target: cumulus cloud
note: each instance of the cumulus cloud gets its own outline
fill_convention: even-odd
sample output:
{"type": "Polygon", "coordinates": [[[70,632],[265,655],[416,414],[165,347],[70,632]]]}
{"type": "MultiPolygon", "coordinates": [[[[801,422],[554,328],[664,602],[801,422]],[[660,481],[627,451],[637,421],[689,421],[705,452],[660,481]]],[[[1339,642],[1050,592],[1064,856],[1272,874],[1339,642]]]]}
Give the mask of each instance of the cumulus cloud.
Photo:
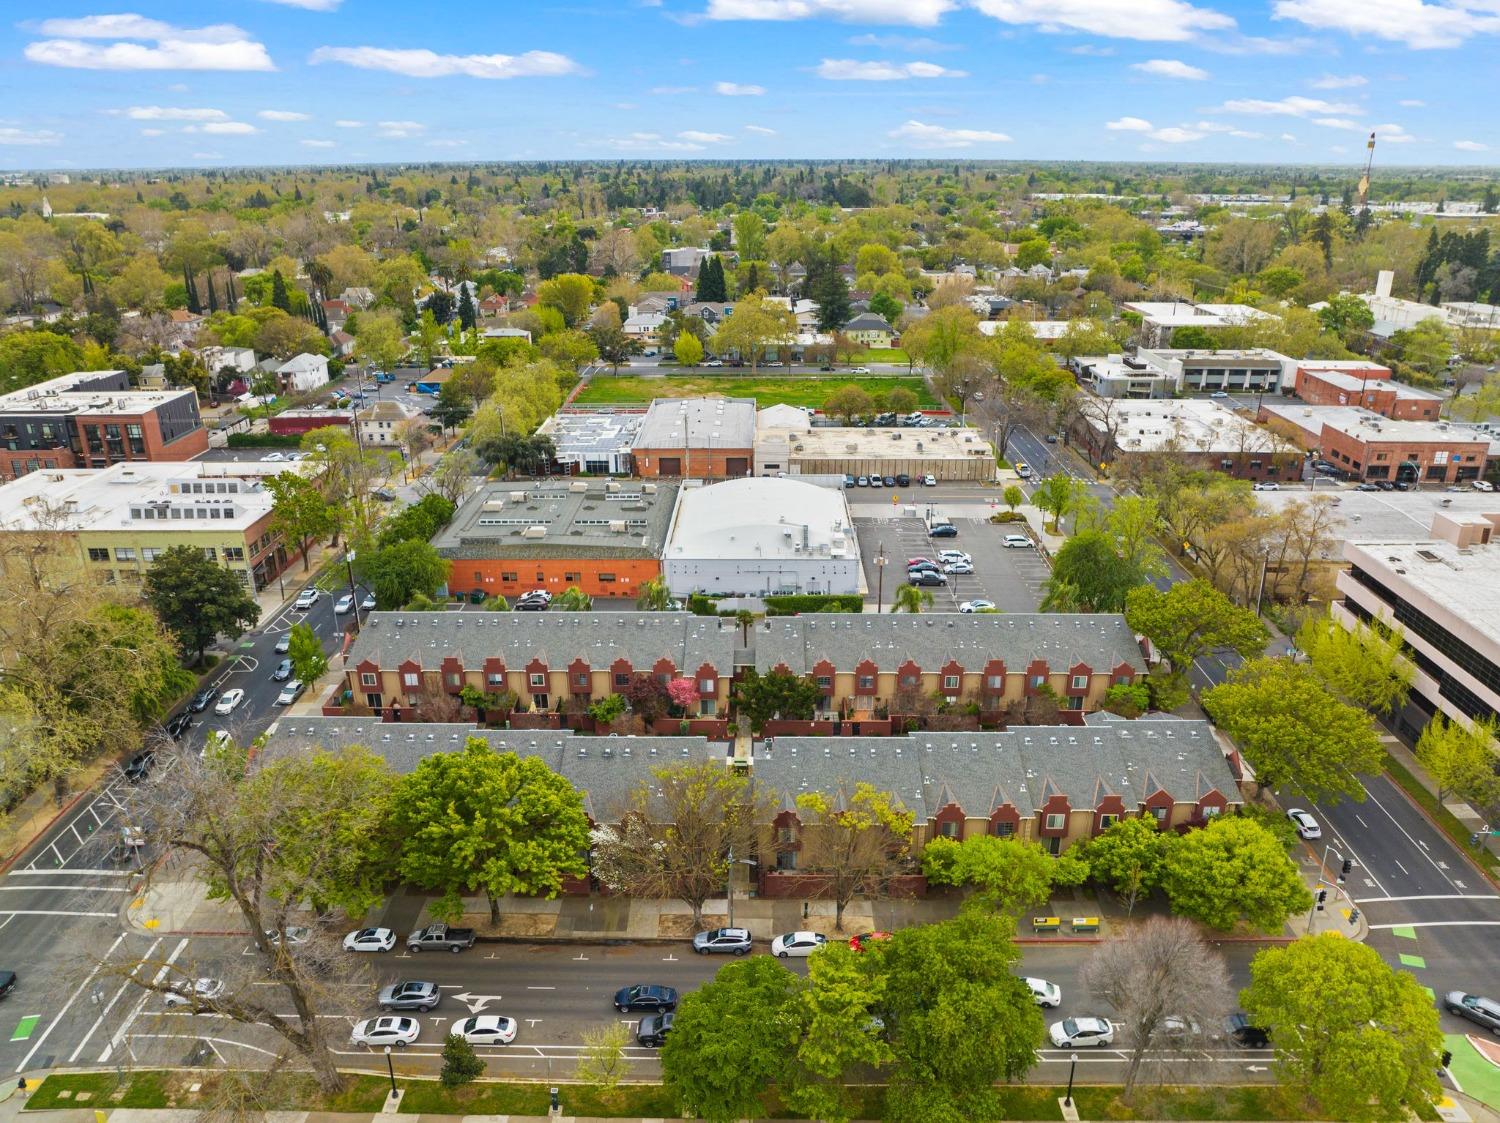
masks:
{"type": "Polygon", "coordinates": [[[1115,0],[973,0],[973,6],[983,14],[1005,23],[1036,26],[1042,31],[1079,31],[1102,36],[1147,41],[1187,41],[1206,31],[1229,31],[1237,26],[1234,18],[1214,10],[1196,7],[1182,0],[1131,0],[1130,4],[1115,0]]]}
{"type": "Polygon", "coordinates": [[[1178,127],[1166,127],[1154,130],[1148,134],[1152,139],[1166,143],[1185,143],[1202,139],[1205,134],[1199,131],[1178,127]]]}
{"type": "Polygon", "coordinates": [[[159,128],[144,128],[138,131],[142,137],[154,137],[164,135],[166,130],[159,128]]]}
{"type": "Polygon", "coordinates": [[[886,81],[913,79],[959,78],[968,76],[966,72],[947,68],[926,61],[914,61],[905,63],[886,61],[866,61],[846,59],[823,59],[816,70],[819,77],[831,80],[886,81]]]}
{"type": "Polygon", "coordinates": [[[244,122],[230,121],[212,121],[207,123],[186,126],[183,131],[189,133],[201,132],[206,134],[223,135],[244,135],[253,134],[259,131],[255,126],[244,122]]]}
{"type": "Polygon", "coordinates": [[[407,120],[389,120],[377,122],[378,135],[383,137],[400,139],[414,137],[424,132],[426,128],[424,124],[407,120]]]}
{"type": "Polygon", "coordinates": [[[890,131],[887,136],[918,148],[967,148],[980,143],[1008,143],[1012,138],[1000,132],[984,130],[953,128],[909,120],[897,128],[890,131]]]}
{"type": "Polygon", "coordinates": [[[1133,64],[1131,68],[1137,71],[1159,77],[1187,80],[1206,80],[1209,76],[1207,71],[1178,60],[1155,59],[1133,64]]]}
{"type": "Polygon", "coordinates": [[[49,130],[30,130],[12,126],[0,126],[0,146],[49,146],[59,144],[63,139],[63,134],[49,130]]]}
{"type": "Polygon", "coordinates": [[[1332,115],[1358,113],[1358,107],[1344,103],[1336,103],[1294,95],[1275,101],[1259,99],[1235,99],[1225,102],[1219,109],[1224,112],[1260,115],[1284,115],[1298,117],[1310,117],[1316,115],[1332,115]]]}
{"type": "Polygon", "coordinates": [[[770,136],[778,135],[777,131],[771,128],[757,125],[745,125],[745,131],[761,135],[770,136]]]}
{"type": "Polygon", "coordinates": [[[711,20],[791,21],[818,18],[872,24],[898,24],[925,27],[935,26],[944,14],[958,7],[956,0],[710,0],[704,16],[711,20]]]}
{"type": "Polygon", "coordinates": [[[1105,126],[1107,130],[1120,131],[1132,131],[1149,132],[1153,127],[1151,122],[1137,117],[1125,116],[1113,121],[1107,122],[1105,126]]]}
{"type": "Polygon", "coordinates": [[[1349,75],[1343,76],[1327,74],[1311,82],[1310,87],[1318,89],[1340,89],[1361,87],[1367,85],[1369,81],[1362,75],[1349,75]]]}
{"type": "Polygon", "coordinates": [[[268,71],[276,69],[264,45],[233,24],[220,24],[197,28],[181,28],[165,22],[127,13],[43,20],[37,29],[45,38],[26,44],[24,56],[33,63],[68,68],[108,70],[191,70],[268,71]]]}
{"type": "Polygon", "coordinates": [[[1483,143],[1470,140],[1458,140],[1453,143],[1453,147],[1462,151],[1477,152],[1487,151],[1489,146],[1483,143]]]}
{"type": "Polygon", "coordinates": [[[258,118],[270,121],[279,122],[293,122],[306,121],[311,119],[309,114],[295,111],[273,110],[262,110],[257,113],[258,118]]]}
{"type": "Polygon", "coordinates": [[[325,47],[316,48],[309,56],[309,63],[339,63],[362,69],[386,71],[414,78],[431,78],[457,76],[496,80],[526,77],[555,77],[583,73],[583,68],[568,56],[546,51],[531,51],[518,55],[444,55],[425,49],[396,49],[372,47],[325,47]]]}
{"type": "Polygon", "coordinates": [[[150,106],[132,106],[123,111],[124,115],[133,120],[154,120],[208,121],[228,119],[228,114],[221,110],[212,108],[197,108],[150,106]]]}
{"type": "Polygon", "coordinates": [[[760,96],[766,92],[764,87],[752,84],[742,84],[725,81],[715,83],[715,92],[724,96],[760,96]]]}
{"type": "Polygon", "coordinates": [[[1436,4],[1414,0],[1276,0],[1272,10],[1273,18],[1297,21],[1311,27],[1373,37],[1402,43],[1417,50],[1456,47],[1475,35],[1500,32],[1500,12],[1490,0],[1457,0],[1436,4]]]}
{"type": "Polygon", "coordinates": [[[1401,144],[1414,142],[1417,138],[1407,132],[1403,125],[1391,123],[1375,125],[1372,130],[1380,142],[1401,144]]]}
{"type": "Polygon", "coordinates": [[[1329,117],[1312,118],[1312,123],[1324,127],[1338,129],[1361,129],[1359,122],[1348,118],[1329,117]]]}

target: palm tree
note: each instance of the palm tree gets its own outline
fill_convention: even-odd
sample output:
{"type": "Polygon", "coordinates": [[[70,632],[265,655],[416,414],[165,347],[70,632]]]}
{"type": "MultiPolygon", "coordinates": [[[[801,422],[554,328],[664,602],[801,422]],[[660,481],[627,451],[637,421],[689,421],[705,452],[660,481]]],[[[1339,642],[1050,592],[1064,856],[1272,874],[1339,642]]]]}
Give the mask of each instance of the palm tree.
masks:
{"type": "Polygon", "coordinates": [[[661,578],[654,578],[640,585],[637,601],[637,608],[646,611],[665,611],[670,607],[671,597],[669,589],[661,578]]]}
{"type": "Polygon", "coordinates": [[[926,607],[930,607],[933,603],[933,595],[924,588],[908,584],[899,587],[894,599],[892,612],[906,611],[914,614],[919,613],[926,607]]]}
{"type": "Polygon", "coordinates": [[[754,624],[756,617],[755,613],[746,609],[741,609],[735,613],[735,620],[742,628],[742,646],[748,647],[748,634],[750,627],[754,624]]]}
{"type": "Polygon", "coordinates": [[[592,608],[592,598],[577,586],[569,586],[557,599],[557,607],[563,611],[586,611],[592,608]]]}

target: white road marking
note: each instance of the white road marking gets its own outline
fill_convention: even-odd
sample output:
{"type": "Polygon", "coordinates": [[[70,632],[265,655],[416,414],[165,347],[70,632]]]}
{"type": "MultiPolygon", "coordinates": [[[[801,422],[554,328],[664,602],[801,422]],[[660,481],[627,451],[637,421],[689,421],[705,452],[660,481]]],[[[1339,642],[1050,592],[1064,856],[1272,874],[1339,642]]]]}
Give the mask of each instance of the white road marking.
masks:
{"type": "Polygon", "coordinates": [[[97,892],[114,892],[121,893],[132,892],[129,887],[82,886],[72,885],[20,885],[12,886],[0,885],[0,891],[63,890],[61,891],[82,890],[97,892]]]}
{"type": "Polygon", "coordinates": [[[1369,925],[1370,929],[1388,929],[1400,927],[1407,928],[1436,927],[1463,926],[1491,926],[1500,927],[1500,921],[1471,920],[1467,921],[1450,921],[1416,922],[1409,921],[1402,923],[1389,924],[1369,925]]]}
{"type": "Polygon", "coordinates": [[[1403,873],[1410,876],[1410,872],[1406,868],[1399,860],[1394,860],[1397,867],[1400,868],[1403,873]]]}
{"type": "Polygon", "coordinates": [[[278,1056],[276,1052],[243,1042],[235,1040],[220,1038],[206,1038],[201,1035],[189,1034],[130,1034],[130,1040],[166,1039],[199,1040],[247,1049],[272,1057],[278,1056]]]}
{"type": "MultiPolygon", "coordinates": [[[[15,1071],[22,1072],[29,1066],[32,1058],[41,1047],[85,988],[89,986],[100,969],[101,964],[94,967],[49,1024],[18,1065],[15,1071]]],[[[107,961],[114,951],[125,938],[125,934],[121,933],[105,954],[102,960],[107,961]]]]}
{"type": "Polygon", "coordinates": [[[1500,895],[1490,894],[1478,894],[1474,895],[1460,894],[1440,895],[1390,896],[1364,898],[1356,900],[1355,904],[1363,905],[1369,903],[1445,900],[1465,899],[1470,900],[1495,900],[1500,901],[1500,895]]]}
{"type": "MultiPolygon", "coordinates": [[[[68,1059],[69,1064],[74,1063],[91,1038],[119,999],[131,984],[128,978],[122,984],[101,1011],[99,1015],[68,1059]]],[[[142,959],[149,958],[160,944],[162,939],[157,939],[146,952],[142,959]]],[[[136,971],[132,970],[132,977],[136,971]]]]}
{"type": "MultiPolygon", "coordinates": [[[[148,999],[153,992],[148,992],[144,994],[101,1054],[98,1063],[102,1064],[107,1062],[112,1054],[127,1038],[130,1027],[141,1013],[148,999]]],[[[165,962],[152,979],[152,983],[160,983],[176,960],[189,944],[189,938],[183,938],[170,954],[165,962]]]]}
{"type": "Polygon", "coordinates": [[[130,877],[131,871],[111,869],[93,868],[76,868],[51,870],[26,868],[13,870],[8,873],[6,877],[27,876],[76,876],[99,875],[115,877],[130,877]]]}
{"type": "Polygon", "coordinates": [[[114,918],[118,916],[118,912],[99,912],[55,910],[0,910],[0,915],[17,916],[64,916],[102,918],[114,918]]]}

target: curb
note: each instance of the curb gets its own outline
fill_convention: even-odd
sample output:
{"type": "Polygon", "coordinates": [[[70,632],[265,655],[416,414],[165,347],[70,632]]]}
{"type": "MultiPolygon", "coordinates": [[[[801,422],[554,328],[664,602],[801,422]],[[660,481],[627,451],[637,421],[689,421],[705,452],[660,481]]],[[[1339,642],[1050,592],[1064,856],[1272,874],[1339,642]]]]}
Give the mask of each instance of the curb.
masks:
{"type": "Polygon", "coordinates": [[[1386,771],[1381,774],[1389,779],[1391,784],[1404,800],[1409,803],[1422,819],[1430,824],[1435,831],[1452,846],[1465,862],[1479,877],[1493,888],[1500,889],[1500,881],[1476,862],[1459,841],[1452,838],[1446,830],[1434,820],[1433,816],[1411,795],[1401,783],[1386,771]]]}
{"type": "Polygon", "coordinates": [[[90,787],[78,793],[64,806],[30,839],[23,844],[10,856],[0,863],[0,874],[7,872],[25,853],[63,817],[71,811],[86,796],[94,790],[90,787]]]}

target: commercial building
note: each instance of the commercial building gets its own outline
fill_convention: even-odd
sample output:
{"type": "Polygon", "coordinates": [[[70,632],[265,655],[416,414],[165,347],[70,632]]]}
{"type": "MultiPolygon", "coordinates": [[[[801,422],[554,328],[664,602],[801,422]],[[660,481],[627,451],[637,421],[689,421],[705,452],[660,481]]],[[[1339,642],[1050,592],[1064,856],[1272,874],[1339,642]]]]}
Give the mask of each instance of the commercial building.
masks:
{"type": "Polygon", "coordinates": [[[734,595],[797,594],[850,594],[863,592],[858,547],[843,490],[786,478],[747,478],[698,487],[684,487],[673,515],[662,559],[662,576],[674,594],[704,593],[734,595]]]}
{"type": "Polygon", "coordinates": [[[1135,402],[1085,397],[1069,430],[1073,443],[1097,465],[1119,473],[1127,470],[1131,461],[1150,456],[1169,455],[1194,468],[1219,471],[1243,480],[1270,481],[1300,478],[1303,455],[1287,438],[1257,425],[1218,402],[1200,399],[1185,399],[1135,402]]]}
{"type": "Polygon", "coordinates": [[[547,419],[537,432],[552,439],[556,451],[555,460],[573,473],[587,473],[593,475],[629,475],[633,469],[633,449],[644,415],[639,413],[600,412],[596,413],[558,413],[547,419]]]}
{"type": "Polygon", "coordinates": [[[125,371],[108,370],[68,374],[0,396],[0,479],[17,478],[33,471],[69,468],[102,468],[121,461],[139,462],[188,460],[208,449],[208,435],[203,426],[194,389],[133,391],[125,371]]]}
{"type": "Polygon", "coordinates": [[[748,476],[752,472],[756,419],[756,402],[750,398],[702,399],[657,399],[652,402],[636,434],[633,456],[636,473],[643,478],[671,477],[724,479],[748,476]]]}
{"type": "Polygon", "coordinates": [[[1126,302],[1122,307],[1141,316],[1140,341],[1142,346],[1153,348],[1168,345],[1175,330],[1181,327],[1201,327],[1209,329],[1244,325],[1259,319],[1271,318],[1269,314],[1244,304],[1196,304],[1175,302],[1126,302]]]}
{"type": "Polygon", "coordinates": [[[1321,456],[1353,478],[1372,481],[1454,483],[1483,477],[1491,445],[1488,437],[1478,431],[1446,422],[1395,420],[1356,406],[1325,406],[1265,402],[1258,415],[1262,422],[1296,440],[1302,447],[1321,456]]]}
{"type": "Polygon", "coordinates": [[[1410,329],[1427,319],[1436,319],[1448,327],[1500,330],[1500,307],[1470,302],[1444,302],[1440,307],[1391,296],[1395,272],[1383,269],[1378,273],[1374,293],[1358,294],[1370,309],[1374,318],[1371,334],[1386,339],[1397,331],[1410,329]]]}
{"type": "Polygon", "coordinates": [[[755,462],[757,475],[824,476],[906,476],[918,480],[929,474],[941,481],[993,481],[996,468],[993,445],[976,429],[800,427],[760,427],[755,443],[755,462]]]}
{"type": "Polygon", "coordinates": [[[318,428],[329,426],[353,427],[353,411],[346,409],[289,409],[268,418],[268,428],[271,433],[279,435],[300,435],[318,428]]]}
{"type": "Polygon", "coordinates": [[[202,461],[186,463],[120,463],[104,469],[62,469],[31,473],[0,488],[0,535],[46,529],[64,534],[101,585],[139,586],[152,561],[168,548],[181,545],[195,547],[236,574],[248,586],[258,590],[277,577],[294,558],[272,529],[273,497],[263,485],[265,477],[299,469],[297,465],[202,461]]]}
{"type": "Polygon", "coordinates": [[[1358,406],[1392,419],[1436,421],[1439,417],[1444,395],[1405,384],[1377,378],[1363,378],[1340,371],[1309,367],[1298,367],[1295,396],[1309,405],[1358,406]]]}
{"type": "Polygon", "coordinates": [[[1338,574],[1336,584],[1344,599],[1334,605],[1334,615],[1346,624],[1374,619],[1399,629],[1415,671],[1411,698],[1419,712],[1404,719],[1408,732],[1414,732],[1435,712],[1464,722],[1494,720],[1500,712],[1500,514],[1441,514],[1434,516],[1430,537],[1418,540],[1345,541],[1343,555],[1350,568],[1338,574]]]}
{"type": "Polygon", "coordinates": [[[511,597],[538,587],[556,594],[573,585],[597,597],[637,597],[642,584],[661,576],[661,557],[678,492],[676,483],[601,480],[545,482],[488,482],[463,502],[448,525],[432,541],[439,554],[450,561],[449,590],[511,597]]]}
{"type": "Polygon", "coordinates": [[[1142,348],[1134,356],[1119,354],[1096,357],[1079,357],[1069,362],[1081,385],[1103,398],[1160,399],[1187,393],[1278,393],[1289,370],[1295,369],[1295,361],[1269,349],[1221,350],[1142,348]]]}

